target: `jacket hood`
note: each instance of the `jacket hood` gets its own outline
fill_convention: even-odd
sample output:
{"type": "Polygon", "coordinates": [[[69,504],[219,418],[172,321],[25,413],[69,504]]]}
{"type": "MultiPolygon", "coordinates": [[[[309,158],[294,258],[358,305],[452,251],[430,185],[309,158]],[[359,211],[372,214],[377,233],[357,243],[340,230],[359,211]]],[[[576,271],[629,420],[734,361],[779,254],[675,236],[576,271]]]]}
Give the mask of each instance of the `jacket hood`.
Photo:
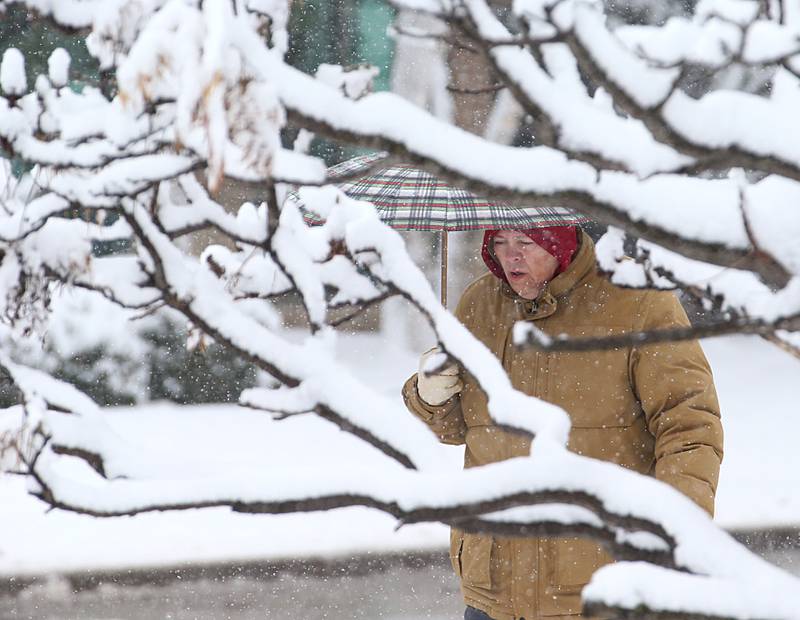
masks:
{"type": "MultiPolygon", "coordinates": [[[[554,275],[558,275],[567,269],[579,245],[579,232],[577,226],[553,226],[547,227],[517,230],[526,235],[558,260],[558,267],[554,275]]],[[[507,283],[507,279],[501,266],[492,253],[491,248],[494,237],[499,233],[500,229],[485,230],[481,251],[482,258],[489,269],[495,276],[507,283]]]]}

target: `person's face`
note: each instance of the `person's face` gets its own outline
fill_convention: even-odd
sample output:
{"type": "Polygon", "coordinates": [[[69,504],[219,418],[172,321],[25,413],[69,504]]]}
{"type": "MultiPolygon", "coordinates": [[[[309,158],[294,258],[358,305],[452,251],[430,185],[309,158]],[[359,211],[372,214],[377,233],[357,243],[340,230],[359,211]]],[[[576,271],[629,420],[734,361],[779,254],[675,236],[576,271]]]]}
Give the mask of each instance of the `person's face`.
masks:
{"type": "Polygon", "coordinates": [[[524,234],[518,231],[499,231],[493,239],[493,248],[494,254],[500,264],[511,287],[517,294],[526,299],[535,299],[547,281],[552,278],[558,266],[558,260],[524,234]]]}

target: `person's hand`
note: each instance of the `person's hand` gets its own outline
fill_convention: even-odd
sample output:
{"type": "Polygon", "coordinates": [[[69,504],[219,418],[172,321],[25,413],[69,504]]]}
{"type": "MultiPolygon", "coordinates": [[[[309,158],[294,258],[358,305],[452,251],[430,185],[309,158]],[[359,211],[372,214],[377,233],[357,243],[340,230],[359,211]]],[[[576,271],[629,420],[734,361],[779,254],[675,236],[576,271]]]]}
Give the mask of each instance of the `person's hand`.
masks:
{"type": "Polygon", "coordinates": [[[445,355],[438,346],[426,352],[421,356],[417,381],[417,391],[420,397],[425,403],[435,406],[442,404],[463,389],[463,384],[459,376],[458,364],[452,363],[442,366],[446,359],[445,355]]]}

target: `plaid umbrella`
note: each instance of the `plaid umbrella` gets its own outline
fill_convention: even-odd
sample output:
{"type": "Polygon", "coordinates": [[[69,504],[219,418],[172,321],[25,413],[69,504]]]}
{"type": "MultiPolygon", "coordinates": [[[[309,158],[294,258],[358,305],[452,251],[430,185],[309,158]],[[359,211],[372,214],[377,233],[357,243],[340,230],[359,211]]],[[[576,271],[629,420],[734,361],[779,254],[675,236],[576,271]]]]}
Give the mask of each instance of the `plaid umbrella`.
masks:
{"type": "MultiPolygon", "coordinates": [[[[560,207],[532,207],[516,206],[500,201],[492,201],[446,183],[426,171],[407,165],[395,165],[379,169],[363,177],[342,182],[338,185],[349,197],[373,203],[382,221],[397,230],[460,231],[483,229],[522,229],[584,223],[588,219],[568,209],[560,207]]],[[[373,167],[375,163],[386,157],[385,152],[352,158],[328,169],[330,179],[347,178],[373,167]]],[[[320,222],[315,215],[307,211],[306,218],[311,224],[320,222]]],[[[291,198],[303,207],[296,194],[291,198]]]]}
{"type": "MultiPolygon", "coordinates": [[[[378,162],[386,157],[387,153],[377,153],[350,159],[328,169],[328,177],[333,180],[344,179],[338,185],[349,197],[373,203],[382,221],[397,230],[442,231],[442,277],[441,294],[442,302],[446,307],[447,233],[451,231],[461,231],[481,229],[525,229],[542,227],[575,225],[589,221],[583,216],[563,207],[523,207],[499,201],[492,201],[446,183],[424,170],[401,164],[380,168],[378,162]],[[358,172],[364,172],[366,176],[359,176],[358,172]]],[[[317,215],[305,209],[298,195],[292,192],[289,197],[303,210],[307,223],[321,223],[317,215]]]]}

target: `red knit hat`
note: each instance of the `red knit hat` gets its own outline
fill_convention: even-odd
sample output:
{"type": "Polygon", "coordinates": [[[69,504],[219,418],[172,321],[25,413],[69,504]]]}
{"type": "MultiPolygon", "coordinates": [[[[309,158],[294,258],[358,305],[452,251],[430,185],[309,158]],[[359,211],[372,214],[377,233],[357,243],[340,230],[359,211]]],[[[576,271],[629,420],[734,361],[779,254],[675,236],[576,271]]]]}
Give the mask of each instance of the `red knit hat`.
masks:
{"type": "MultiPolygon", "coordinates": [[[[568,267],[578,246],[577,226],[552,226],[547,227],[517,230],[527,236],[558,260],[559,265],[555,273],[561,273],[568,267]]],[[[481,253],[482,258],[491,272],[500,279],[507,281],[506,277],[501,266],[494,257],[490,250],[492,240],[501,229],[485,230],[481,253]]]]}

